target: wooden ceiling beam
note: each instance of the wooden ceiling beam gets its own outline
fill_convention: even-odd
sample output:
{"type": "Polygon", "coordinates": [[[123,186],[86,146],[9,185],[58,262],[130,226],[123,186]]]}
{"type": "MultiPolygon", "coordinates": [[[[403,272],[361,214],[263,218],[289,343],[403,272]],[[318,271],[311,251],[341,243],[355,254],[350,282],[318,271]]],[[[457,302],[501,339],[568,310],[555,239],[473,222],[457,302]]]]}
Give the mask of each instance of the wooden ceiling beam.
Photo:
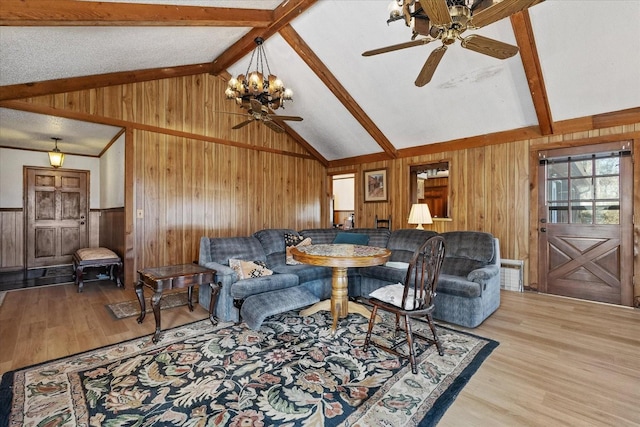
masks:
{"type": "Polygon", "coordinates": [[[226,68],[233,64],[252,51],[255,47],[255,38],[260,37],[266,40],[306,10],[317,2],[317,0],[286,0],[273,11],[273,21],[265,28],[254,28],[237,42],[215,59],[213,60],[211,74],[218,75],[226,70],[226,68]]]}
{"type": "Polygon", "coordinates": [[[211,67],[210,63],[199,64],[119,72],[101,74],[97,75],[66,78],[37,82],[0,86],[0,101],[4,101],[52,94],[69,92],[119,85],[169,78],[208,73],[211,67]]]}
{"type": "Polygon", "coordinates": [[[180,26],[267,27],[274,21],[274,11],[258,9],[245,9],[168,5],[59,0],[2,0],[0,11],[0,25],[7,26],[180,26]]]}
{"type": "Polygon", "coordinates": [[[284,150],[276,149],[264,146],[258,146],[246,143],[198,134],[174,129],[140,123],[119,119],[62,109],[21,101],[5,101],[0,103],[0,108],[7,108],[52,116],[101,124],[145,131],[161,134],[230,146],[256,151],[266,152],[304,159],[317,160],[313,155],[284,150]]]}
{"type": "Polygon", "coordinates": [[[380,146],[389,158],[397,158],[397,150],[371,119],[358,104],[334,75],[330,71],[293,28],[289,24],[280,30],[280,34],[330,90],[380,146]]]}
{"type": "Polygon", "coordinates": [[[510,19],[513,28],[530,91],[540,129],[541,135],[550,135],[554,133],[553,126],[554,125],[538,54],[529,14],[528,10],[526,10],[511,15],[510,19]]]}

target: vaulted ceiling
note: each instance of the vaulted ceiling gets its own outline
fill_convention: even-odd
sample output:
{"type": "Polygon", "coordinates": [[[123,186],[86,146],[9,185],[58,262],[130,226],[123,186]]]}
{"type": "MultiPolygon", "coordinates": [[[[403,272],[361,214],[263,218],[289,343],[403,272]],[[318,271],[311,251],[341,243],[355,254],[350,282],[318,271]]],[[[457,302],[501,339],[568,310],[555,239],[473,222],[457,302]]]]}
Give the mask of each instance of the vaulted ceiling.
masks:
{"type": "MultiPolygon", "coordinates": [[[[578,1],[548,0],[472,32],[520,47],[519,54],[502,61],[461,47],[459,41],[450,46],[429,84],[418,88],[413,83],[430,53],[441,44],[436,42],[365,58],[362,52],[411,40],[411,30],[401,20],[387,24],[389,0],[183,0],[91,1],[1,0],[0,13],[0,146],[47,150],[51,147],[50,135],[62,136],[61,150],[77,154],[96,155],[120,132],[120,128],[40,115],[15,108],[15,100],[30,96],[206,72],[225,76],[245,73],[256,37],[262,37],[270,68],[294,91],[293,101],[274,113],[304,117],[303,122],[287,122],[288,129],[304,140],[324,164],[336,165],[422,153],[440,143],[454,143],[478,137],[515,139],[560,133],[587,118],[613,114],[632,121],[640,118],[640,0],[578,1]]],[[[237,115],[238,124],[246,118],[237,115]]],[[[493,0],[482,0],[487,7],[493,0]]]]}

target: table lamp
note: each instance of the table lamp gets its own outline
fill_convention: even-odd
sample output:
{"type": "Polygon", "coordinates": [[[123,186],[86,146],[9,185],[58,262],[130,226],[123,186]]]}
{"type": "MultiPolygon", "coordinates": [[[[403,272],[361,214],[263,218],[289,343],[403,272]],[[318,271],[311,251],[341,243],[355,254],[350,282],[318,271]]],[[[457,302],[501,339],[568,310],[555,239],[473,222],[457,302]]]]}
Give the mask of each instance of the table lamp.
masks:
{"type": "Polygon", "coordinates": [[[411,224],[417,224],[416,229],[424,229],[422,224],[431,224],[433,223],[429,208],[427,204],[413,204],[410,213],[408,223],[411,224]]]}

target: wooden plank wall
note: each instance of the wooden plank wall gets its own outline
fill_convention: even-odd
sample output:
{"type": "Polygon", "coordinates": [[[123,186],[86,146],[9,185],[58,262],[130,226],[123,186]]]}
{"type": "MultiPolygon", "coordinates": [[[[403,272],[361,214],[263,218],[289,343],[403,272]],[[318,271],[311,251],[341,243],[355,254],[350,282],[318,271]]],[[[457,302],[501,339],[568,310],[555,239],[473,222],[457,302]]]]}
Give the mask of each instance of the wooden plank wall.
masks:
{"type": "Polygon", "coordinates": [[[0,209],[0,271],[20,270],[24,265],[24,252],[23,248],[24,234],[24,214],[22,209],[6,209],[0,209]]]}
{"type": "Polygon", "coordinates": [[[148,267],[197,261],[200,237],[246,236],[263,228],[281,228],[304,229],[329,224],[326,168],[294,140],[284,134],[275,133],[262,124],[253,123],[238,130],[231,130],[232,126],[244,120],[239,108],[224,98],[225,81],[211,75],[197,75],[46,96],[26,100],[54,114],[58,109],[77,118],[126,127],[126,171],[125,207],[127,214],[125,232],[131,235],[125,239],[125,283],[133,284],[136,270],[148,267]]]}
{"type": "Polygon", "coordinates": [[[120,257],[124,257],[125,247],[124,239],[125,233],[125,214],[124,207],[120,208],[104,209],[100,211],[99,226],[99,246],[108,248],[117,253],[120,257]]]}

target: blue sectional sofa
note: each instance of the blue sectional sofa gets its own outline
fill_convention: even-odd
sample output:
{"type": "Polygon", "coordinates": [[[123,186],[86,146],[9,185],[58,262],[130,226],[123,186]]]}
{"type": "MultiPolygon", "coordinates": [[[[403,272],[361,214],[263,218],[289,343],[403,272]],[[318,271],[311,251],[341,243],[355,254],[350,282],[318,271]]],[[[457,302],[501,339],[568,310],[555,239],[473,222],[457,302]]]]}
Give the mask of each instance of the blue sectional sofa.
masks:
{"type": "MultiPolygon", "coordinates": [[[[200,243],[199,264],[217,271],[216,280],[222,287],[217,300],[215,316],[222,321],[245,321],[252,329],[258,329],[266,317],[281,312],[301,308],[331,297],[331,268],[303,264],[291,265],[286,263],[285,234],[310,238],[312,244],[333,243],[339,233],[347,233],[347,237],[365,237],[369,245],[389,248],[392,252],[389,262],[381,266],[350,268],[348,272],[349,296],[366,298],[374,290],[382,286],[403,281],[409,261],[415,250],[427,239],[437,233],[425,230],[403,229],[392,231],[385,229],[360,229],[344,230],[328,228],[296,231],[288,229],[269,229],[261,230],[248,237],[216,238],[202,237],[200,243]],[[237,271],[230,267],[230,260],[255,261],[272,271],[271,275],[239,279],[237,271]]],[[[498,308],[500,301],[500,259],[499,242],[489,233],[466,231],[444,233],[446,253],[437,288],[435,319],[471,328],[477,326],[498,308]]],[[[199,292],[199,303],[208,309],[211,296],[211,287],[201,286],[199,292]]]]}

